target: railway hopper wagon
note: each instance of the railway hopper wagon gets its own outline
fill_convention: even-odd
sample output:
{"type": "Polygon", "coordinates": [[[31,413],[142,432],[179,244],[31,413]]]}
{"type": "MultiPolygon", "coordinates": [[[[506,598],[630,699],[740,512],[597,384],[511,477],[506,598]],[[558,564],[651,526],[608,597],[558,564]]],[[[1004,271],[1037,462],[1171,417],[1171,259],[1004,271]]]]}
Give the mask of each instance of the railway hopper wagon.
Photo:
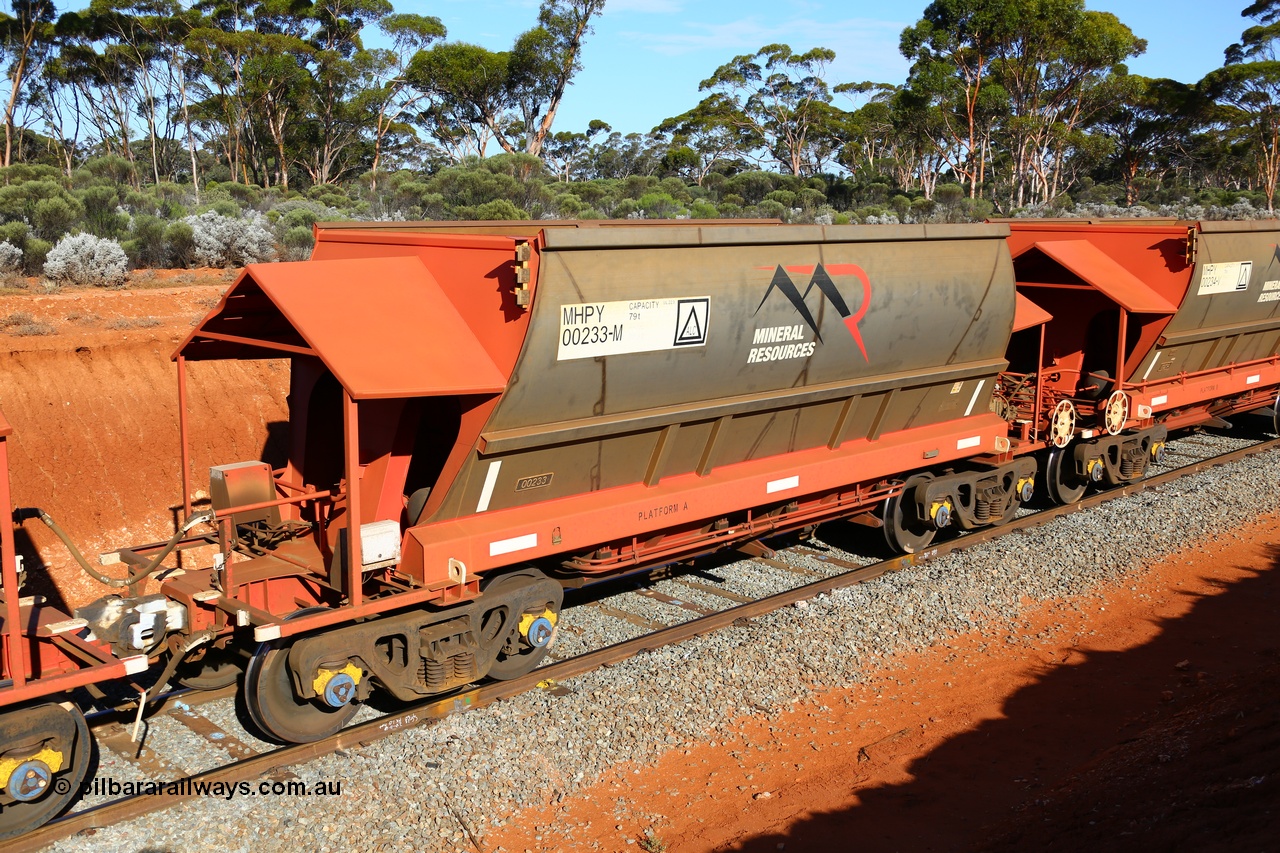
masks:
{"type": "Polygon", "coordinates": [[[1272,406],[1280,383],[1280,227],[1274,222],[1027,221],[1012,221],[1009,240],[1019,295],[1019,315],[1029,318],[1011,338],[1009,372],[1002,376],[993,407],[1010,420],[1015,453],[1047,446],[1042,482],[1050,497],[1060,503],[1075,502],[1093,482],[1114,485],[1141,478],[1151,462],[1161,456],[1168,429],[1218,422],[1223,416],[1272,406]]]}
{"type": "MultiPolygon", "coordinates": [[[[144,670],[204,688],[233,683],[242,662],[244,704],[263,733],[287,743],[317,740],[341,728],[375,687],[409,701],[484,678],[512,678],[536,667],[555,638],[563,587],[732,547],[751,549],[761,538],[872,510],[900,551],[932,533],[918,526],[921,477],[949,501],[959,527],[998,523],[1029,495],[1036,463],[1011,454],[1007,422],[990,408],[1016,312],[1006,225],[831,227],[727,223],[403,225],[319,228],[312,261],[249,266],[177,350],[185,521],[170,541],[118,550],[114,593],[69,614],[36,597],[20,598],[11,535],[3,538],[3,679],[0,690],[0,833],[24,832],[62,809],[86,771],[91,743],[69,689],[129,681],[144,670]],[[207,359],[288,359],[291,368],[289,449],[285,459],[231,461],[193,482],[187,453],[186,372],[207,359]]],[[[18,510],[16,520],[38,517],[57,527],[39,510],[18,510]]]]}

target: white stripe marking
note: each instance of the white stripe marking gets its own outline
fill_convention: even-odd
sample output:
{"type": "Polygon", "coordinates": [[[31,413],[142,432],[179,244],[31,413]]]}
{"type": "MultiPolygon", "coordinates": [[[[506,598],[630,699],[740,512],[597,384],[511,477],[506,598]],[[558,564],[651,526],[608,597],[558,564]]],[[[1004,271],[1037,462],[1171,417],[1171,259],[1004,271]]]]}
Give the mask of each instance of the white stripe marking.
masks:
{"type": "Polygon", "coordinates": [[[489,546],[489,556],[496,556],[536,547],[538,543],[538,536],[535,532],[513,538],[491,542],[489,546]]]}
{"type": "Polygon", "coordinates": [[[147,655],[136,655],[120,659],[124,665],[126,675],[134,675],[146,672],[149,666],[147,655]]]}
{"type": "Polygon", "coordinates": [[[256,642],[265,642],[281,638],[281,627],[277,624],[259,626],[254,629],[254,638],[256,642]]]}
{"type": "Polygon", "coordinates": [[[981,444],[981,436],[973,436],[968,438],[962,439],[957,442],[957,449],[961,450],[976,447],[981,444]]]}
{"type": "Polygon", "coordinates": [[[1247,377],[1246,382],[1247,385],[1257,384],[1260,380],[1260,375],[1254,375],[1247,377]]]}
{"type": "Polygon", "coordinates": [[[1160,351],[1156,350],[1153,355],[1152,360],[1145,372],[1143,376],[1143,381],[1145,381],[1156,365],[1159,359],[1160,351]]]}
{"type": "Polygon", "coordinates": [[[1167,395],[1160,395],[1162,396],[1153,397],[1151,401],[1152,407],[1166,404],[1168,399],[1167,395]]]}
{"type": "Polygon", "coordinates": [[[497,478],[502,464],[502,460],[496,460],[491,462],[486,473],[486,477],[477,506],[476,511],[478,513],[484,512],[488,509],[497,478]]]}
{"type": "Polygon", "coordinates": [[[781,479],[768,482],[766,488],[767,494],[793,489],[799,487],[799,476],[797,475],[781,479]]]}
{"type": "Polygon", "coordinates": [[[971,414],[978,398],[985,384],[985,380],[981,380],[977,385],[970,400],[965,412],[966,417],[971,414]]]}

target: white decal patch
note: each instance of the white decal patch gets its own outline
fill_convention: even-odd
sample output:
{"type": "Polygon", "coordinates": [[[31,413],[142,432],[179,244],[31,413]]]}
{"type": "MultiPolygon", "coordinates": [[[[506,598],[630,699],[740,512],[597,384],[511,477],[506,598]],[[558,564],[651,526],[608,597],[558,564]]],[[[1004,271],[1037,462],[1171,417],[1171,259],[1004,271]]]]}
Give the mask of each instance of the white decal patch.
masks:
{"type": "Polygon", "coordinates": [[[768,482],[766,488],[767,494],[793,489],[799,487],[799,476],[797,475],[781,479],[768,482]]]}
{"type": "Polygon", "coordinates": [[[982,390],[985,384],[985,380],[981,380],[977,385],[970,400],[965,412],[965,417],[969,416],[972,412],[982,390]]]}
{"type": "Polygon", "coordinates": [[[957,442],[957,450],[963,450],[979,446],[981,443],[981,436],[973,436],[968,438],[962,439],[957,442]]]}
{"type": "Polygon", "coordinates": [[[1151,361],[1143,375],[1143,380],[1145,381],[1159,361],[1160,351],[1156,350],[1153,355],[1151,361]]]}
{"type": "Polygon", "coordinates": [[[1246,385],[1250,385],[1258,383],[1260,380],[1260,375],[1251,375],[1246,378],[1246,385]]]}
{"type": "Polygon", "coordinates": [[[1252,261],[1207,264],[1203,267],[1197,295],[1205,295],[1247,291],[1249,285],[1252,269],[1252,261]]]}
{"type": "Polygon", "coordinates": [[[1151,404],[1153,407],[1165,404],[1168,400],[1167,395],[1161,395],[1153,398],[1152,397],[1151,404]]]}
{"type": "Polygon", "coordinates": [[[811,357],[816,350],[816,341],[787,343],[793,341],[802,341],[805,336],[804,326],[794,325],[758,328],[754,330],[752,348],[748,351],[747,364],[811,357]]]}
{"type": "Polygon", "coordinates": [[[508,539],[491,542],[489,546],[489,556],[497,556],[536,547],[538,543],[537,533],[533,533],[508,539]]]}
{"type": "Polygon", "coordinates": [[[487,470],[486,476],[476,510],[477,513],[484,512],[488,509],[501,466],[502,460],[496,460],[491,462],[487,470]]]}
{"type": "Polygon", "coordinates": [[[1081,435],[1082,439],[1089,439],[1093,437],[1095,433],[1095,431],[1091,429],[1082,430],[1081,435]]]}
{"type": "Polygon", "coordinates": [[[560,305],[560,330],[557,361],[704,346],[707,340],[710,297],[692,297],[560,305]]]}

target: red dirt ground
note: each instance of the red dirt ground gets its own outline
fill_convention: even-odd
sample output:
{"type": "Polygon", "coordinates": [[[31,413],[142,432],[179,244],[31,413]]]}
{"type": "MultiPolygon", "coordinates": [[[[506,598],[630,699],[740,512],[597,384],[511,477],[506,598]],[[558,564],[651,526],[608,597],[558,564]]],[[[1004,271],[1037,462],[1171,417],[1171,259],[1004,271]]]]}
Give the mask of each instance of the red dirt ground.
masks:
{"type": "Polygon", "coordinates": [[[1280,693],[1276,611],[1280,601],[1280,536],[1274,516],[1155,564],[1143,576],[1080,599],[1033,608],[1013,625],[996,625],[898,661],[859,686],[820,693],[777,717],[741,719],[733,736],[724,742],[670,751],[650,766],[623,765],[591,787],[552,805],[519,813],[483,839],[485,850],[549,850],[786,851],[1273,850],[1280,847],[1280,693]]]}
{"type": "MultiPolygon", "coordinates": [[[[126,290],[77,288],[44,295],[32,281],[27,292],[7,290],[0,299],[0,407],[16,432],[10,439],[11,476],[15,504],[45,508],[91,558],[104,550],[169,537],[181,505],[176,370],[170,357],[194,324],[215,304],[234,277],[220,270],[139,272],[126,290]],[[54,329],[49,335],[14,335],[22,327],[3,323],[17,313],[54,329]]],[[[193,364],[189,371],[189,423],[193,439],[192,482],[195,490],[207,489],[209,465],[262,458],[267,440],[287,418],[288,364],[276,361],[193,364]]],[[[101,595],[102,588],[82,575],[42,523],[28,520],[17,544],[26,556],[32,590],[50,594],[55,583],[68,604],[73,606],[101,595]],[[54,584],[49,584],[37,562],[44,564],[54,584]]]]}

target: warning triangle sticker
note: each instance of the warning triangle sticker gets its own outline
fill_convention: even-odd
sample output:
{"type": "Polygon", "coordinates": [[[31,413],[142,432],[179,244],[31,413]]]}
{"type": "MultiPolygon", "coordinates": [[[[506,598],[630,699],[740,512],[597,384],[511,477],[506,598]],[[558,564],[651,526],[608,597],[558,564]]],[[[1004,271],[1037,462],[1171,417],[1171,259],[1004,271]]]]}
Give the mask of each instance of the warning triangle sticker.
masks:
{"type": "Polygon", "coordinates": [[[701,341],[703,337],[696,310],[693,310],[691,305],[685,321],[678,335],[678,342],[692,342],[701,341]]]}

